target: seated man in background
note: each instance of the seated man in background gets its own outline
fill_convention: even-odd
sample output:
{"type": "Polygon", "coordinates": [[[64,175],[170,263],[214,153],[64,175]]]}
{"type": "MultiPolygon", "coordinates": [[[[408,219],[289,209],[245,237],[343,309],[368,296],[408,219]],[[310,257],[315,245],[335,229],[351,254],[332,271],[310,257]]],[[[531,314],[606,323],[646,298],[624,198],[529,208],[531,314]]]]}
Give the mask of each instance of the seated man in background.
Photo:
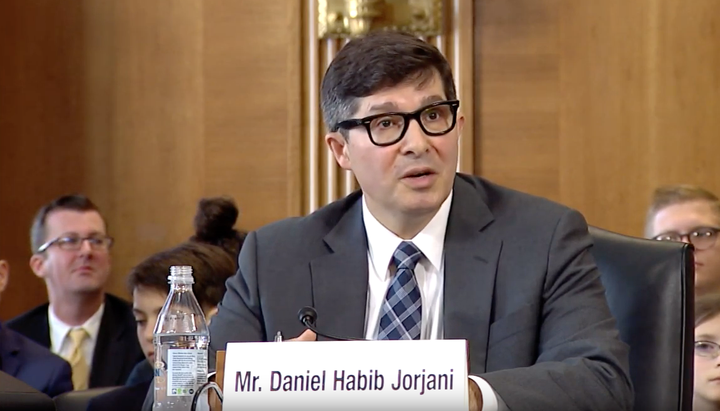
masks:
{"type": "MultiPolygon", "coordinates": [[[[68,363],[45,348],[16,332],[5,327],[0,322],[0,370],[24,382],[39,391],[53,397],[73,389],[71,369],[68,363]]],[[[9,263],[5,260],[0,260],[0,296],[7,286],[9,279],[9,263]]]]}
{"type": "Polygon", "coordinates": [[[133,310],[137,324],[137,336],[146,358],[135,367],[127,386],[94,398],[90,403],[88,410],[97,411],[113,410],[124,411],[140,410],[147,392],[151,389],[154,372],[153,368],[154,354],[153,331],[157,319],[169,292],[168,275],[171,266],[189,265],[193,267],[194,284],[193,291],[208,321],[212,318],[225,291],[225,281],[237,271],[237,255],[242,245],[243,234],[233,229],[238,213],[236,206],[230,200],[221,198],[212,198],[201,200],[195,220],[195,234],[190,240],[179,245],[151,256],[132,269],[127,278],[128,287],[133,296],[133,310]]]}
{"type": "Polygon", "coordinates": [[[708,294],[698,298],[695,304],[695,337],[694,360],[694,384],[693,411],[720,411],[720,385],[718,381],[720,375],[720,294],[708,294]]]}
{"type": "Polygon", "coordinates": [[[31,245],[33,254],[30,260],[30,266],[36,275],[45,281],[49,302],[8,321],[7,326],[31,339],[67,360],[72,368],[74,389],[123,385],[133,367],[143,356],[134,331],[135,324],[129,303],[105,292],[111,269],[110,248],[114,240],[108,235],[106,222],[93,202],[81,195],[68,195],[56,199],[41,208],[36,215],[31,230],[31,245]]]}
{"type": "Polygon", "coordinates": [[[720,200],[712,193],[704,189],[688,185],[663,186],[655,190],[646,218],[645,234],[647,238],[668,241],[681,241],[693,244],[695,251],[695,288],[697,296],[708,293],[720,293],[720,243],[717,239],[720,228],[720,200]]]}

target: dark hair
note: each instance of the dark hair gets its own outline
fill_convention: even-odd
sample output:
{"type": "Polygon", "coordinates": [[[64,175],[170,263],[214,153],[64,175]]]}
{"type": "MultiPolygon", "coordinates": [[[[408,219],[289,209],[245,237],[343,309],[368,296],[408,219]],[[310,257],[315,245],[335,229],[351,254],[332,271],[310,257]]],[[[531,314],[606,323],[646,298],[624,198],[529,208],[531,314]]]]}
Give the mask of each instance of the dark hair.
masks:
{"type": "Polygon", "coordinates": [[[76,194],[62,196],[41,207],[34,217],[30,232],[31,244],[31,249],[34,254],[46,242],[46,220],[50,213],[60,210],[68,210],[80,212],[85,212],[94,211],[100,213],[99,209],[90,199],[83,195],[76,194]]]}
{"type": "Polygon", "coordinates": [[[225,292],[225,281],[235,273],[237,266],[234,259],[222,248],[208,244],[188,241],[170,249],[154,254],[133,268],[128,276],[127,283],[130,293],[139,287],[144,287],[158,290],[165,293],[169,292],[168,276],[170,266],[193,266],[193,275],[195,282],[193,286],[193,291],[201,307],[211,307],[219,304],[225,292]]]}
{"type": "Polygon", "coordinates": [[[321,106],[326,127],[331,131],[337,131],[337,123],[348,119],[357,109],[357,99],[371,95],[385,88],[393,87],[408,81],[428,81],[437,71],[443,83],[445,98],[452,100],[456,99],[456,90],[450,66],[447,60],[437,48],[411,34],[394,31],[376,31],[357,39],[353,39],[340,50],[329,66],[322,81],[321,92],[321,106]]]}
{"type": "Polygon", "coordinates": [[[234,226],[239,215],[239,211],[233,199],[228,197],[214,197],[201,199],[198,204],[197,210],[194,220],[195,235],[191,236],[189,241],[194,241],[206,243],[222,247],[236,259],[247,233],[236,230],[234,226]]]}
{"type": "Polygon", "coordinates": [[[695,327],[696,327],[703,323],[720,314],[720,294],[708,294],[696,298],[695,305],[695,327]]]}
{"type": "Polygon", "coordinates": [[[661,210],[669,206],[684,203],[695,201],[708,201],[719,218],[720,218],[720,201],[717,196],[709,191],[699,187],[690,185],[670,185],[657,188],[653,193],[650,206],[647,213],[646,220],[646,237],[652,236],[651,230],[654,217],[661,210]]]}
{"type": "Polygon", "coordinates": [[[186,242],[153,255],[131,269],[127,279],[127,285],[130,292],[139,287],[145,287],[155,289],[165,293],[169,291],[168,277],[170,267],[183,265],[192,266],[195,283],[192,289],[200,305],[204,307],[217,306],[225,293],[225,281],[237,271],[237,255],[242,244],[243,235],[233,228],[239,213],[233,201],[227,198],[209,198],[200,200],[195,221],[195,234],[186,242]]]}

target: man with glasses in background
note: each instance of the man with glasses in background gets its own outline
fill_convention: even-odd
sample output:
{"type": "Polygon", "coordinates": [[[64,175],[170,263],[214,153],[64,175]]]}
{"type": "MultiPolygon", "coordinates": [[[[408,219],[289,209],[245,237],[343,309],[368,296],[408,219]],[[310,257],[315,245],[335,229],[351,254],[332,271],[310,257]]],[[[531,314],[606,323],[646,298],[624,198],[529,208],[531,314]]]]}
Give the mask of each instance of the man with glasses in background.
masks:
{"type": "Polygon", "coordinates": [[[31,230],[31,245],[33,254],[30,259],[30,266],[35,274],[46,282],[49,303],[35,308],[9,321],[7,326],[48,348],[68,361],[72,368],[74,389],[79,389],[123,385],[134,365],[144,358],[135,334],[135,324],[130,304],[117,297],[104,293],[111,270],[110,250],[113,240],[107,233],[106,223],[95,204],[83,195],[67,195],[56,199],[41,208],[36,215],[31,230]]]}
{"type": "MultiPolygon", "coordinates": [[[[272,341],[276,333],[308,342],[318,337],[298,323],[297,309],[313,305],[318,311],[318,329],[330,335],[378,340],[417,339],[467,339],[469,348],[470,409],[474,411],[518,410],[632,410],[633,394],[628,372],[628,346],[621,342],[606,301],[600,275],[589,251],[591,243],[586,222],[578,212],[544,199],[520,193],[473,176],[457,173],[459,140],[464,122],[449,63],[437,48],[407,33],[375,32],[347,43],[330,64],[322,83],[321,106],[328,133],[324,139],[341,168],[352,171],[362,189],[305,217],[279,221],[249,234],[240,253],[238,274],[227,281],[227,292],[210,326],[211,356],[231,341],[272,341]]],[[[352,408],[352,404],[338,404],[338,408],[352,408]]]]}
{"type": "Polygon", "coordinates": [[[711,293],[720,293],[720,243],[717,239],[720,228],[720,201],[716,195],[702,188],[688,185],[674,185],[661,187],[655,190],[646,218],[645,234],[647,238],[665,241],[680,241],[690,243],[695,247],[695,287],[697,296],[711,293]]]}

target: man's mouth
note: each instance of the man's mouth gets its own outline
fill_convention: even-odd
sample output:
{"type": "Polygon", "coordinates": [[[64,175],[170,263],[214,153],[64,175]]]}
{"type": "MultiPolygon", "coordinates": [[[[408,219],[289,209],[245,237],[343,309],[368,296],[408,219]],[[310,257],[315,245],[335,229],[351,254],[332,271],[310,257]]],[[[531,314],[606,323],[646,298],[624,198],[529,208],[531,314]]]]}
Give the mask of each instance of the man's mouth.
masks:
{"type": "Polygon", "coordinates": [[[430,175],[435,174],[432,170],[428,169],[419,169],[415,170],[411,170],[403,175],[403,178],[417,178],[424,177],[430,175]]]}

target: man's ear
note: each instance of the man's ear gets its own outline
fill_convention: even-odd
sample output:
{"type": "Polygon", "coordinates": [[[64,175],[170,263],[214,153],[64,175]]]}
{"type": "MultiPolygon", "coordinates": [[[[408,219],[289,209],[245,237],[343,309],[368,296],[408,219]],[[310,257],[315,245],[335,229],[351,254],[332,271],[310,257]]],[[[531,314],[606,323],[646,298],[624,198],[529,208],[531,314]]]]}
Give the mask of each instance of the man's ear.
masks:
{"type": "Polygon", "coordinates": [[[462,112],[458,112],[457,115],[456,125],[458,133],[460,136],[464,127],[465,118],[462,112]]]}
{"type": "Polygon", "coordinates": [[[9,279],[9,263],[5,260],[0,260],[0,294],[6,289],[9,279]]]}
{"type": "Polygon", "coordinates": [[[37,277],[41,278],[45,277],[44,265],[45,261],[45,257],[39,254],[33,254],[30,259],[29,264],[30,267],[37,277]]]}
{"type": "Polygon", "coordinates": [[[351,170],[351,162],[348,155],[348,140],[339,132],[332,132],[325,135],[325,141],[335,158],[340,167],[346,170],[351,170]]]}

